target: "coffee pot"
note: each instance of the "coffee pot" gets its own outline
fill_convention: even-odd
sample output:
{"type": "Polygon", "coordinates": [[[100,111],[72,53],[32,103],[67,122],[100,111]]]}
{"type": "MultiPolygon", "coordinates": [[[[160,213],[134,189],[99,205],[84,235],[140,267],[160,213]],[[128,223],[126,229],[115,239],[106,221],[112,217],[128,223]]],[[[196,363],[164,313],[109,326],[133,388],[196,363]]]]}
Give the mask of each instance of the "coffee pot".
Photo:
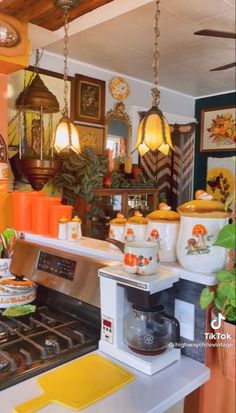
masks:
{"type": "Polygon", "coordinates": [[[124,322],[124,334],[125,340],[130,349],[138,354],[154,356],[160,354],[165,351],[171,341],[175,347],[180,344],[180,328],[178,320],[176,318],[165,313],[164,307],[161,305],[154,307],[147,308],[133,304],[132,307],[126,316],[124,322]]]}

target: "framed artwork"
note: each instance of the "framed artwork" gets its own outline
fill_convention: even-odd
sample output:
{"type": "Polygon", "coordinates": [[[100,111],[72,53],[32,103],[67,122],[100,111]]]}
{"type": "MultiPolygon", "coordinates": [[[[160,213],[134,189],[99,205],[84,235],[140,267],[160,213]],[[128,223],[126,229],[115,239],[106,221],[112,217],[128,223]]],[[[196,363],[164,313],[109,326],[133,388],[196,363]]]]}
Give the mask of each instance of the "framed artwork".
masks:
{"type": "Polygon", "coordinates": [[[230,156],[222,158],[212,157],[208,157],[207,164],[207,170],[206,187],[207,193],[211,194],[215,199],[225,203],[227,199],[233,196],[235,190],[235,186],[236,156],[230,156]]]}
{"type": "Polygon", "coordinates": [[[74,89],[73,93],[74,109],[74,120],[76,121],[99,124],[104,124],[105,108],[105,81],[77,74],[76,73],[73,85],[74,89]]]}
{"type": "Polygon", "coordinates": [[[98,154],[102,154],[104,146],[104,128],[101,128],[93,126],[83,125],[77,124],[76,127],[78,131],[81,149],[83,149],[86,147],[91,147],[98,154]]]}
{"type": "Polygon", "coordinates": [[[202,110],[201,115],[201,141],[200,150],[201,152],[234,151],[235,149],[236,136],[235,129],[235,107],[231,106],[225,106],[227,107],[211,108],[202,110]]]}

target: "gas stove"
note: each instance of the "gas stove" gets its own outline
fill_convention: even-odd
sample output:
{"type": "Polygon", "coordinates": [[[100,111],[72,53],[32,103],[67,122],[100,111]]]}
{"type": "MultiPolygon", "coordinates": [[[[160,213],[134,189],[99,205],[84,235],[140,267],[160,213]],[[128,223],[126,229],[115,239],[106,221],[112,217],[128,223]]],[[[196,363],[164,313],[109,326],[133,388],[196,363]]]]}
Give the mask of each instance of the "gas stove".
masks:
{"type": "Polygon", "coordinates": [[[15,275],[21,274],[37,283],[37,297],[34,303],[37,309],[35,313],[13,318],[4,316],[0,308],[0,390],[8,387],[94,350],[98,347],[98,343],[100,336],[100,300],[98,275],[98,269],[112,264],[110,262],[70,253],[22,240],[16,242],[11,268],[11,272],[15,275]]]}

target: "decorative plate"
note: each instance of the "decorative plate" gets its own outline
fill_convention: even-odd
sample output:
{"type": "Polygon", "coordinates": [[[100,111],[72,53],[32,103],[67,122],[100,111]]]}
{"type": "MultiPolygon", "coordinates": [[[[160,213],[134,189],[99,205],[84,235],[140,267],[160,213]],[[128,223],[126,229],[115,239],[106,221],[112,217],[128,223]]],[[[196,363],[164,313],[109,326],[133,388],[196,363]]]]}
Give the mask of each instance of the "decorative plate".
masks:
{"type": "Polygon", "coordinates": [[[110,91],[112,95],[116,100],[121,101],[125,100],[129,96],[130,92],[129,84],[127,82],[124,78],[120,77],[116,77],[112,78],[109,84],[110,91]]]}

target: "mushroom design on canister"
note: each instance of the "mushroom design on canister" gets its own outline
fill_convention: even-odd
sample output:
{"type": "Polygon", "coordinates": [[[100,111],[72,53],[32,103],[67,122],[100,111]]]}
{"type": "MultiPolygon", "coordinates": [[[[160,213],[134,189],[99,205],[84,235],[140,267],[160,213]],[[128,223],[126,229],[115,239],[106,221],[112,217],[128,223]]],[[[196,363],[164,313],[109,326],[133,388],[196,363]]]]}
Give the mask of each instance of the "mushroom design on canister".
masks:
{"type": "Polygon", "coordinates": [[[205,249],[205,241],[204,236],[207,235],[207,230],[205,226],[201,224],[198,224],[194,226],[192,231],[192,235],[197,238],[197,245],[199,249],[205,249]]]}

